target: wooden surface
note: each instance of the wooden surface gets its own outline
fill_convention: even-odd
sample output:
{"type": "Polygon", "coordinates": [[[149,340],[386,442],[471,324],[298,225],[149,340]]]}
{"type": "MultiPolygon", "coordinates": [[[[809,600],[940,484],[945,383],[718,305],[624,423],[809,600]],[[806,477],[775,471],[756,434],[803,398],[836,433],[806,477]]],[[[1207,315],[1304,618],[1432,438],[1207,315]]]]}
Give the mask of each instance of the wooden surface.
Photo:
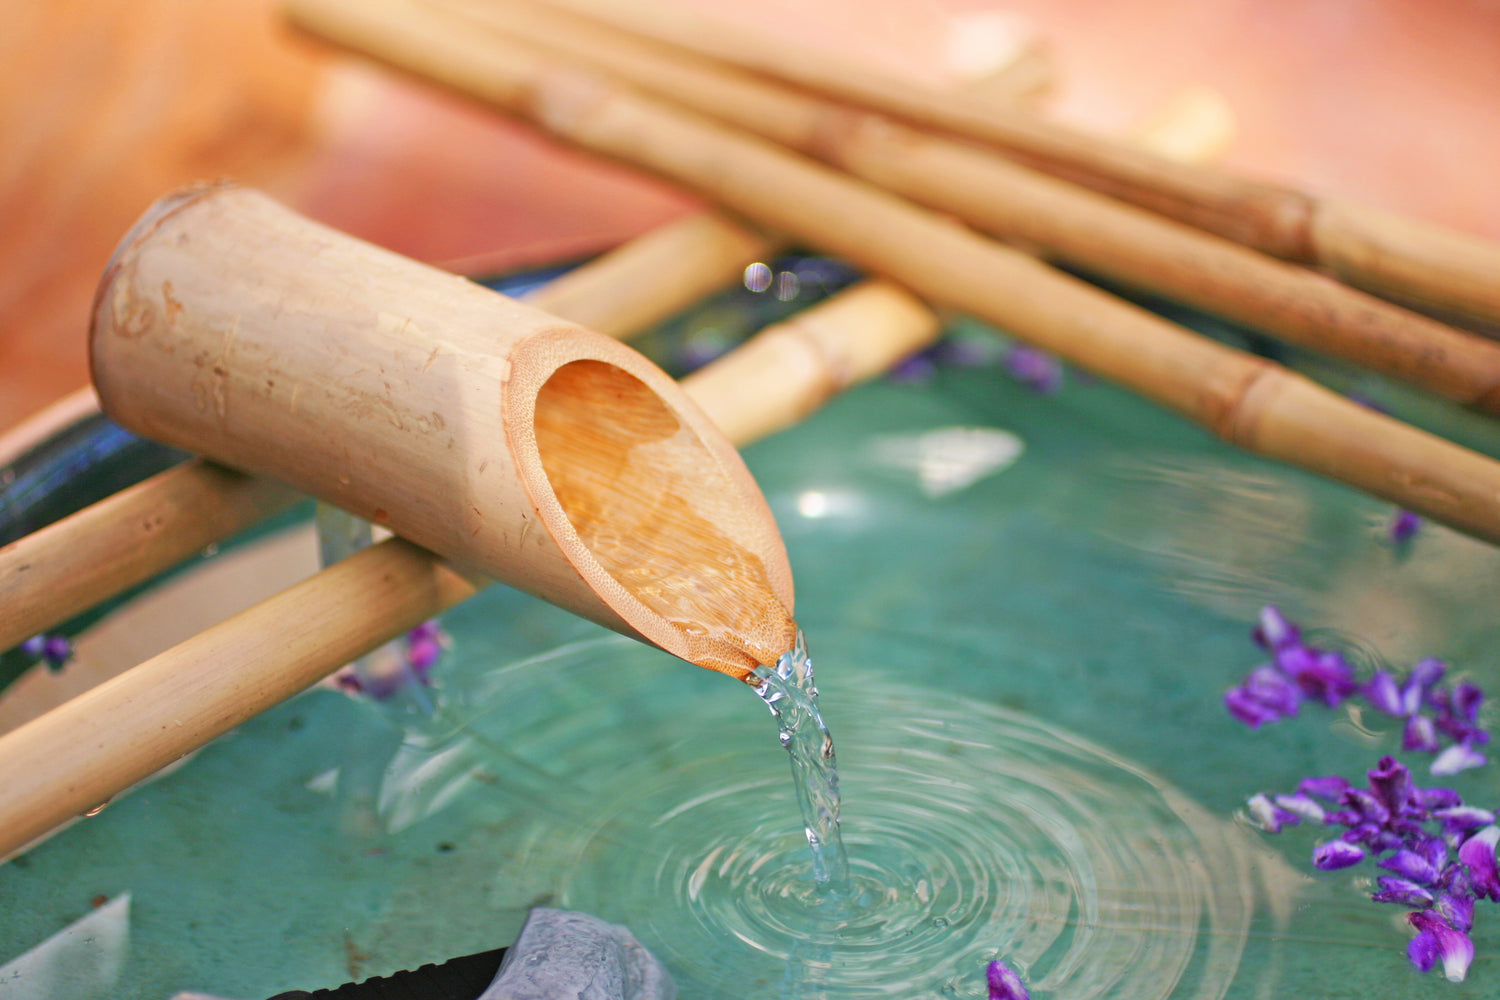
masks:
{"type": "MultiPolygon", "coordinates": [[[[420,259],[470,268],[503,266],[596,249],[682,213],[690,202],[618,168],[600,166],[453,99],[345,62],[281,30],[269,0],[224,0],[208,6],[150,0],[20,1],[0,14],[0,348],[0,430],[85,383],[85,332],[91,292],[115,242],[151,201],[179,183],[227,174],[268,189],[314,217],[420,259]]],[[[1196,0],[824,0],[812,5],[770,0],[750,8],[712,0],[721,10],[926,80],[957,76],[950,50],[955,27],[994,11],[1021,16],[1051,41],[1062,79],[1051,109],[1064,120],[1114,131],[1183,84],[1203,83],[1223,91],[1234,107],[1240,128],[1225,162],[1269,180],[1293,182],[1500,239],[1500,202],[1492,182],[1500,130],[1500,7],[1480,0],[1346,0],[1203,3],[1196,0]]]]}

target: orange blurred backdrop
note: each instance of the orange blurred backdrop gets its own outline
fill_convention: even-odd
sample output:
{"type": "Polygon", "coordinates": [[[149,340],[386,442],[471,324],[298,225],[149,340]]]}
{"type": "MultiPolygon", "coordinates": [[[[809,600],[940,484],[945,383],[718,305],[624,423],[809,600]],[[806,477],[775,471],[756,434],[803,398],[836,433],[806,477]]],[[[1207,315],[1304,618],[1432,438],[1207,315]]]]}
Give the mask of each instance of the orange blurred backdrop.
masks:
{"type": "MultiPolygon", "coordinates": [[[[180,184],[226,175],[262,188],[315,218],[417,258],[472,272],[574,257],[607,247],[687,210],[693,200],[656,182],[576,154],[480,108],[330,51],[283,26],[274,0],[12,0],[0,16],[0,433],[87,381],[85,331],[93,287],[115,243],[150,202],[180,184]]],[[[1058,72],[1046,112],[1076,125],[1115,131],[1184,85],[1206,84],[1229,100],[1239,127],[1224,161],[1239,171],[1371,203],[1500,240],[1500,191],[1494,183],[1500,138],[1500,4],[1491,0],[855,0],[761,0],[753,5],[701,0],[693,4],[930,82],[955,78],[963,33],[998,19],[1045,40],[1058,72]]]]}

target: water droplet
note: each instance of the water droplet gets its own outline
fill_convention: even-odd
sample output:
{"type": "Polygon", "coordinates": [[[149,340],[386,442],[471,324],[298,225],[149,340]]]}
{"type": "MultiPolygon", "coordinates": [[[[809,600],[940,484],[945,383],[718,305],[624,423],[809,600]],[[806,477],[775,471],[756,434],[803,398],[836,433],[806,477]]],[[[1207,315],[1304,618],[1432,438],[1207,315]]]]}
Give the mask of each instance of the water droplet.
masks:
{"type": "Polygon", "coordinates": [[[759,293],[765,292],[771,285],[773,278],[773,273],[770,267],[762,262],[755,262],[746,267],[743,278],[745,287],[752,292],[759,293]]]}

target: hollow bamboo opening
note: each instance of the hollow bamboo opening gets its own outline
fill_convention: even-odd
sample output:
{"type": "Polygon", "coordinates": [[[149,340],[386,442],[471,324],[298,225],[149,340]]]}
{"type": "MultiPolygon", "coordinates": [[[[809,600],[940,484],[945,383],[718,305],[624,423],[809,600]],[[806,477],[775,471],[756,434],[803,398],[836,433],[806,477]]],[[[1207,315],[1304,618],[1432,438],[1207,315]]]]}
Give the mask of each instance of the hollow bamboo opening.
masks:
{"type": "MultiPolygon", "coordinates": [[[[743,529],[736,484],[703,440],[645,383],[618,367],[598,360],[577,360],[560,366],[537,391],[534,423],[539,459],[569,526],[601,569],[631,596],[686,636],[720,641],[750,653],[784,644],[787,611],[778,604],[767,567],[743,529]]],[[[593,567],[576,566],[587,578],[593,567]]],[[[560,525],[546,525],[556,535],[560,525]]]]}

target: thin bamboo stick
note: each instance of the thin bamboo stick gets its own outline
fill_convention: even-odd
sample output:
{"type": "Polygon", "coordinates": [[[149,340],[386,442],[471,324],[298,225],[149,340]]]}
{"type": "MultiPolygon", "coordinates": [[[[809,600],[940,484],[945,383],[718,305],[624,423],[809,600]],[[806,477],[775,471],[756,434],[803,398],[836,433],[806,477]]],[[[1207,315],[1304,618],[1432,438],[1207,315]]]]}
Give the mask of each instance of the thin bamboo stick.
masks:
{"type": "Polygon", "coordinates": [[[202,460],[193,460],[163,472],[0,549],[0,649],[7,649],[185,560],[198,551],[291,506],[299,495],[277,481],[247,476],[202,460]]]}
{"type": "Polygon", "coordinates": [[[393,538],[364,550],[232,618],[99,685],[0,738],[0,858],[6,857],[53,829],[102,804],[215,737],[311,685],[336,668],[474,594],[485,582],[402,540],[393,538]]]}
{"type": "Polygon", "coordinates": [[[699,212],[664,225],[544,285],[525,299],[529,304],[597,332],[623,339],[650,328],[729,283],[750,264],[771,257],[782,248],[781,241],[717,212],[699,212]]]}
{"type": "Polygon", "coordinates": [[[1260,409],[1276,400],[1326,392],[1315,387],[1270,390],[1306,381],[1268,362],[1199,337],[896,197],[764,142],[609,86],[595,76],[576,73],[523,48],[447,26],[430,16],[432,10],[401,3],[300,0],[290,8],[300,24],[316,33],[526,117],[573,143],[676,180],[765,225],[780,229],[907,286],[927,299],[971,313],[1122,385],[1252,451],[1274,447],[1273,457],[1311,468],[1490,541],[1500,541],[1500,479],[1487,461],[1434,437],[1422,436],[1428,447],[1391,453],[1403,466],[1370,461],[1365,438],[1375,428],[1366,409],[1332,400],[1327,411],[1340,417],[1305,426],[1300,449],[1292,439],[1263,439],[1258,429],[1280,419],[1260,409]],[[1343,443],[1350,461],[1328,461],[1343,443]]]}
{"type": "Polygon", "coordinates": [[[1179,301],[1300,346],[1338,356],[1460,402],[1500,412],[1500,343],[1460,331],[1300,267],[1019,165],[985,148],[929,134],[720,67],[528,0],[428,0],[428,18],[460,18],[562,60],[584,63],[651,93],[824,160],[922,204],[947,212],[1053,259],[1179,301]]]}
{"type": "Polygon", "coordinates": [[[1361,206],[1160,158],[1128,146],[1037,119],[1015,109],[977,102],[964,95],[923,89],[886,76],[825,49],[814,49],[740,25],[728,26],[686,4],[662,5],[651,0],[546,0],[553,5],[605,21],[621,29],[924,126],[978,139],[1004,150],[1023,163],[1282,258],[1325,266],[1348,282],[1400,301],[1415,301],[1492,324],[1500,321],[1500,244],[1361,206]]]}

